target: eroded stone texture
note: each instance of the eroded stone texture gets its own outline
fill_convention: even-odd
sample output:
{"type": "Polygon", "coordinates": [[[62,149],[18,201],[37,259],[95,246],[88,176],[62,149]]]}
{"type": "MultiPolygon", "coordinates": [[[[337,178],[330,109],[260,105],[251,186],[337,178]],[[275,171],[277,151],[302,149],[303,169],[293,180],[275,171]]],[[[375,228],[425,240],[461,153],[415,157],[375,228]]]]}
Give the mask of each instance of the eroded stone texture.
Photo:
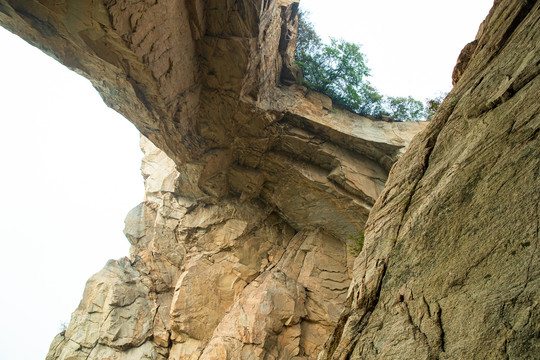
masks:
{"type": "Polygon", "coordinates": [[[245,288],[238,302],[234,304],[216,329],[210,342],[199,359],[217,359],[222,352],[227,353],[227,358],[250,358],[301,359],[315,358],[321,349],[321,338],[326,338],[337,322],[349,284],[349,276],[342,242],[316,230],[307,230],[299,233],[292,239],[277,265],[257,278],[245,288]]]}
{"type": "Polygon", "coordinates": [[[293,84],[298,72],[293,63],[297,3],[293,1],[94,1],[0,0],[0,23],[91,79],[108,104],[127,116],[151,142],[143,139],[146,200],[127,216],[125,233],[132,245],[129,258],[110,263],[89,281],[85,295],[66,332],[54,339],[48,359],[317,359],[402,358],[420,359],[487,358],[535,358],[540,351],[539,328],[539,125],[540,3],[532,0],[498,0],[473,43],[464,50],[454,73],[455,86],[426,132],[418,136],[405,156],[392,168],[412,137],[423,129],[423,124],[377,122],[334,108],[329,98],[293,84]],[[354,264],[346,248],[347,237],[363,227],[368,216],[366,247],[354,264]],[[392,167],[389,184],[384,184],[392,167]]]}
{"type": "Polygon", "coordinates": [[[156,295],[151,293],[151,289],[145,285],[145,281],[139,272],[128,259],[126,258],[116,261],[110,260],[103,270],[91,278],[87,283],[82,300],[77,310],[73,313],[69,326],[66,331],[58,335],[53,342],[47,359],[129,359],[133,358],[146,359],[164,359],[163,354],[167,354],[166,349],[161,348],[152,338],[154,326],[154,318],[158,309],[156,295]]]}
{"type": "Polygon", "coordinates": [[[126,218],[125,234],[131,243],[130,259],[109,262],[105,268],[88,281],[82,302],[73,316],[68,329],[54,340],[47,359],[102,359],[157,359],[280,358],[315,358],[339,318],[349,285],[352,260],[343,240],[332,235],[321,228],[294,229],[275,212],[275,208],[261,201],[243,201],[237,197],[213,204],[193,201],[175,192],[169,180],[182,178],[168,157],[143,137],[141,143],[144,152],[143,167],[147,194],[145,201],[131,211],[126,218]]]}
{"type": "Polygon", "coordinates": [[[351,305],[340,319],[340,323],[319,359],[535,359],[540,353],[540,254],[539,250],[540,158],[540,79],[540,1],[497,1],[477,36],[474,50],[468,45],[467,65],[455,71],[462,74],[426,131],[412,141],[408,151],[396,164],[382,193],[370,214],[364,251],[356,261],[349,297],[351,305]]]}

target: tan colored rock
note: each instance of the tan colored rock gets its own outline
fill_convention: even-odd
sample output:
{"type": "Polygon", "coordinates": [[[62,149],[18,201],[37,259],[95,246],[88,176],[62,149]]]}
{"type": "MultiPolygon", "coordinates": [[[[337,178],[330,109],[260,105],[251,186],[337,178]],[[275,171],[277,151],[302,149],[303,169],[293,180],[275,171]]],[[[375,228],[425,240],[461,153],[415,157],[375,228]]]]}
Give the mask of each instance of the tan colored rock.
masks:
{"type": "Polygon", "coordinates": [[[403,152],[413,135],[421,131],[426,124],[377,122],[333,107],[329,98],[293,84],[299,75],[293,59],[296,39],[297,1],[262,1],[242,0],[233,2],[189,0],[131,2],[103,0],[89,1],[0,0],[0,24],[36,45],[77,72],[89,78],[107,104],[130,119],[144,136],[140,142],[144,153],[142,170],[145,181],[145,199],[126,216],[125,234],[131,244],[129,259],[111,262],[88,282],[82,302],[65,333],[54,339],[47,359],[118,359],[281,358],[315,358],[344,310],[353,259],[347,250],[348,236],[362,228],[393,164],[403,152]]]}
{"type": "Polygon", "coordinates": [[[140,350],[147,349],[146,354],[163,352],[152,340],[154,324],[154,318],[157,308],[149,289],[144,285],[137,270],[133,268],[128,259],[124,258],[118,261],[109,261],[103,270],[91,278],[87,283],[82,300],[78,308],[73,314],[68,329],[56,338],[46,359],[101,359],[108,355],[112,359],[128,359],[130,355],[141,354],[140,359],[144,359],[140,350]]]}
{"type": "Polygon", "coordinates": [[[319,359],[534,359],[540,352],[539,329],[540,254],[539,250],[540,158],[539,130],[540,126],[540,66],[540,1],[496,1],[477,37],[478,44],[455,87],[445,100],[426,131],[413,140],[407,152],[395,165],[384,190],[374,206],[368,221],[364,251],[356,261],[349,299],[351,303],[319,359]]]}
{"type": "Polygon", "coordinates": [[[305,291],[301,285],[281,272],[275,271],[264,276],[260,281],[253,281],[242,297],[242,301],[232,308],[225,319],[217,328],[211,341],[202,354],[200,359],[258,358],[270,358],[290,359],[300,353],[300,319],[306,315],[304,307],[305,297],[305,291]]]}
{"type": "Polygon", "coordinates": [[[239,298],[230,309],[214,332],[211,340],[202,353],[200,359],[273,358],[277,359],[308,358],[315,358],[321,349],[321,339],[327,338],[337,323],[346,295],[350,280],[347,264],[346,248],[342,242],[320,231],[309,230],[297,234],[291,241],[277,264],[262,274],[246,286],[239,298]]]}
{"type": "Polygon", "coordinates": [[[144,156],[141,167],[141,171],[145,180],[145,200],[159,203],[162,200],[160,195],[164,194],[168,192],[171,193],[175,192],[175,187],[179,174],[176,168],[176,164],[164,153],[160,150],[144,136],[141,136],[140,140],[141,146],[144,156]]]}
{"type": "Polygon", "coordinates": [[[125,233],[131,244],[130,258],[111,262],[88,282],[83,299],[66,332],[54,338],[47,359],[316,359],[401,358],[428,359],[473,358],[534,358],[539,351],[538,268],[538,158],[539,31],[540,6],[537,1],[497,1],[474,42],[461,54],[454,76],[455,86],[425,133],[419,134],[399,163],[392,165],[426,124],[377,122],[333,107],[328,98],[294,84],[298,74],[293,62],[297,1],[220,1],[176,0],[167,2],[0,0],[0,23],[90,79],[107,103],[132,121],[155,146],[143,139],[143,172],[146,183],[145,201],[127,215],[125,233]],[[365,248],[356,260],[347,252],[347,238],[363,228],[369,214],[365,248]]]}

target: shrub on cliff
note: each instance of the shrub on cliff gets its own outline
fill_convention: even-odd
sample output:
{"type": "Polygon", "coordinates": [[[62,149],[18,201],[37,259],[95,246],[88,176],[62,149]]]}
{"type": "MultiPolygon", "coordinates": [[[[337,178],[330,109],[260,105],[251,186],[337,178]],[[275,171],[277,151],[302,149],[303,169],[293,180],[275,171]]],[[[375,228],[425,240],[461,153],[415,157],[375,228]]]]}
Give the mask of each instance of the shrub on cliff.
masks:
{"type": "Polygon", "coordinates": [[[311,23],[306,18],[306,14],[300,10],[299,14],[298,37],[296,55],[296,61],[302,70],[303,76],[302,83],[313,90],[323,93],[330,97],[334,103],[362,115],[370,115],[380,119],[383,115],[391,116],[395,121],[412,121],[423,120],[425,116],[423,103],[410,97],[384,97],[372,86],[366,78],[370,76],[370,70],[366,64],[365,56],[360,50],[360,45],[342,40],[332,39],[330,44],[324,44],[311,23]]]}

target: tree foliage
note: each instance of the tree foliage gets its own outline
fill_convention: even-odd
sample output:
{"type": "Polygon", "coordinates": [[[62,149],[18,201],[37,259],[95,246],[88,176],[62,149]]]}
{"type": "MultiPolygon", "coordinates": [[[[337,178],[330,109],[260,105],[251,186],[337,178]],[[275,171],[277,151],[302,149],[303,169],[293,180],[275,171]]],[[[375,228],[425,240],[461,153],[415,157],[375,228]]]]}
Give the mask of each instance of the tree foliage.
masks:
{"type": "Polygon", "coordinates": [[[413,98],[411,96],[407,97],[386,97],[386,109],[388,109],[389,114],[394,120],[399,121],[407,121],[417,119],[421,119],[424,114],[424,104],[420,101],[413,98]]]}
{"type": "Polygon", "coordinates": [[[440,106],[442,102],[447,95],[449,93],[440,93],[439,95],[431,99],[427,99],[426,101],[426,105],[425,110],[426,120],[430,121],[440,106]]]}
{"type": "Polygon", "coordinates": [[[314,90],[326,94],[337,104],[362,114],[377,115],[382,108],[382,96],[369,83],[366,79],[370,74],[370,70],[366,64],[364,55],[360,50],[360,45],[332,38],[330,44],[324,44],[303,12],[299,12],[298,40],[297,44],[296,59],[303,72],[303,84],[314,90]]]}
{"type": "Polygon", "coordinates": [[[380,94],[370,83],[367,79],[370,75],[370,70],[366,63],[365,55],[360,51],[360,45],[342,40],[331,39],[330,44],[325,44],[317,34],[312,24],[307,20],[305,12],[299,12],[298,37],[296,55],[296,60],[303,72],[303,84],[314,90],[325,94],[331,98],[334,103],[362,115],[369,115],[380,118],[384,115],[390,116],[396,121],[413,121],[423,119],[425,115],[423,103],[410,97],[386,97],[380,94]]]}

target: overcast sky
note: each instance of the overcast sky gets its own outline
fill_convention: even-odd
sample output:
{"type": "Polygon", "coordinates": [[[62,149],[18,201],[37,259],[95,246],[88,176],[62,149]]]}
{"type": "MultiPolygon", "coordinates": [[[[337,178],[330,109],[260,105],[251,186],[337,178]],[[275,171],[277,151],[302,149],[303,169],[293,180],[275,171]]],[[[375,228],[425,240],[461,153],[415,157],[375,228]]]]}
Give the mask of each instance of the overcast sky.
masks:
{"type": "Polygon", "coordinates": [[[393,96],[412,96],[422,101],[451,89],[451,73],[461,49],[469,42],[474,40],[480,24],[487,15],[494,0],[387,0],[381,1],[365,0],[304,0],[300,4],[300,8],[310,12],[310,19],[320,34],[326,37],[342,38],[362,45],[361,50],[366,56],[368,65],[372,70],[372,76],[369,80],[382,94],[393,96]]]}
{"type": "Polygon", "coordinates": [[[139,203],[143,196],[143,181],[139,171],[141,155],[138,144],[139,135],[134,126],[105,105],[87,80],[79,76],[0,27],[0,42],[2,49],[0,60],[0,115],[1,131],[0,152],[2,159],[0,170],[0,235],[2,259],[0,263],[0,360],[29,360],[44,359],[51,341],[64,321],[68,321],[80,300],[86,280],[111,258],[119,258],[128,254],[129,244],[123,235],[123,221],[128,211],[139,203]]]}
{"type": "MultiPolygon", "coordinates": [[[[44,359],[50,343],[63,321],[67,321],[80,300],[87,279],[102,268],[107,260],[127,255],[129,245],[122,233],[124,216],[143,199],[143,184],[139,169],[142,155],[138,146],[138,134],[133,125],[105,106],[88,81],[73,73],[15,36],[0,28],[2,51],[0,58],[0,111],[2,163],[0,167],[0,186],[3,195],[0,204],[0,237],[1,245],[0,278],[2,289],[0,299],[0,360],[27,360],[44,359]]],[[[395,96],[411,95],[422,100],[450,89],[452,68],[462,47],[474,38],[478,28],[492,4],[492,0],[407,0],[366,1],[362,0],[304,0],[301,7],[311,12],[311,20],[321,34],[360,43],[372,70],[371,82],[384,94],[395,96]]]]}

